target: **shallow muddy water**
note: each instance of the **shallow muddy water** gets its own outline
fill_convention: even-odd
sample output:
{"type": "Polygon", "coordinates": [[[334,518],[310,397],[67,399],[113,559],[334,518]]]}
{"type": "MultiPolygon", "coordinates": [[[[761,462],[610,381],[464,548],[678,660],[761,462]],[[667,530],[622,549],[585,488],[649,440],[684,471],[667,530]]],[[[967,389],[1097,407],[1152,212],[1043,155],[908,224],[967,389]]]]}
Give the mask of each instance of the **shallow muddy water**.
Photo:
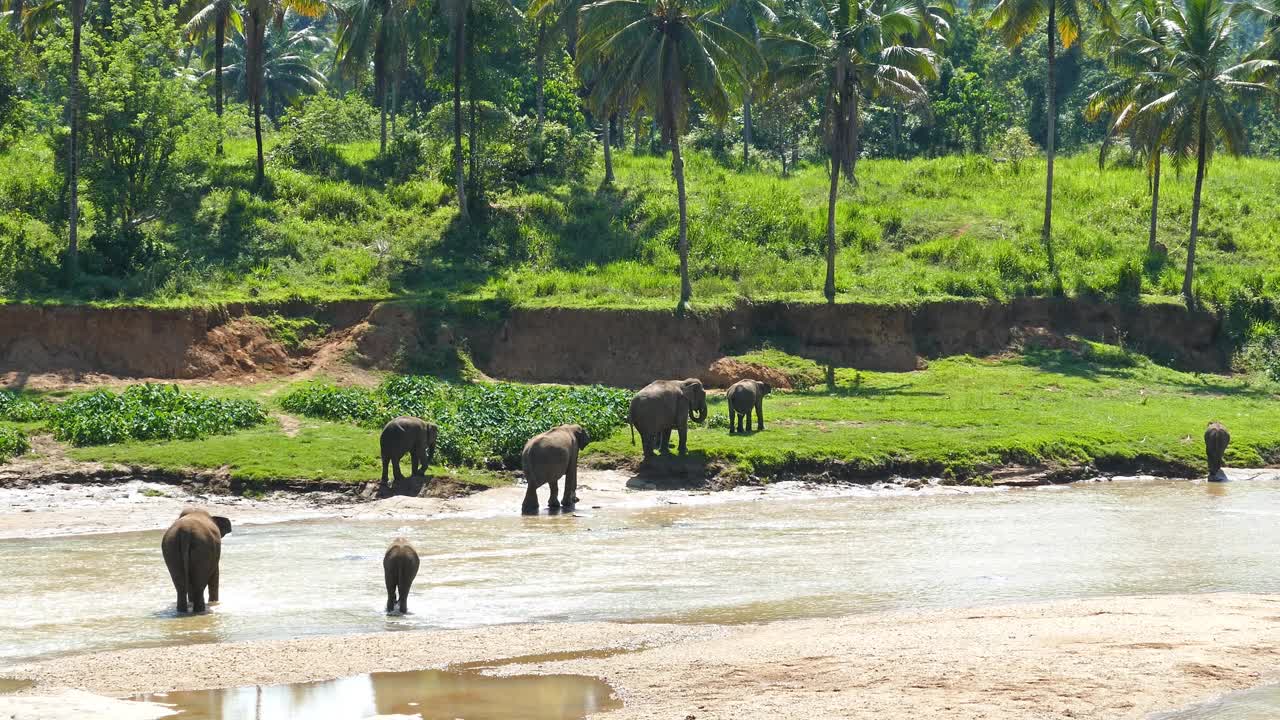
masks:
{"type": "Polygon", "coordinates": [[[1280,716],[1280,686],[1266,686],[1235,693],[1231,693],[1211,701],[1181,710],[1154,715],[1150,720],[1273,720],[1280,716]]]}
{"type": "Polygon", "coordinates": [[[652,507],[583,510],[581,516],[524,517],[512,512],[407,522],[323,520],[237,527],[223,544],[221,605],[201,616],[175,616],[173,591],[159,552],[160,531],[0,541],[0,664],[54,654],[138,646],[293,637],[311,634],[452,627],[531,621],[648,620],[691,622],[742,622],[907,608],[948,606],[1114,594],[1280,591],[1280,564],[1273,560],[1280,535],[1280,480],[1212,484],[1183,482],[1115,483],[956,495],[862,491],[843,498],[718,501],[718,495],[652,507]],[[396,535],[408,536],[423,559],[406,616],[385,616],[381,558],[387,544],[396,535]]]}
{"type": "Polygon", "coordinates": [[[134,699],[172,706],[181,720],[291,720],[298,717],[313,720],[342,720],[380,715],[398,715],[434,720],[505,720],[512,717],[527,720],[573,720],[622,706],[609,686],[597,678],[569,675],[491,677],[477,674],[440,671],[417,671],[413,672],[375,673],[319,682],[138,695],[134,699]]]}

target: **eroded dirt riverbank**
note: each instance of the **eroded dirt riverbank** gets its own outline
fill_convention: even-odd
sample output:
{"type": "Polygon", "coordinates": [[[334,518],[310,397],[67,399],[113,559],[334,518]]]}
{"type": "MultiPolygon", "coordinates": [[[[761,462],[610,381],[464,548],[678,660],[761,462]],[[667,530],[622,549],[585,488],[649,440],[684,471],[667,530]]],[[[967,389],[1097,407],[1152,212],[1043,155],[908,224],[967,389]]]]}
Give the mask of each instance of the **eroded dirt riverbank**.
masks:
{"type": "MultiPolygon", "coordinates": [[[[504,626],[455,631],[396,633],[202,646],[198,662],[192,662],[190,647],[141,649],[64,658],[15,669],[38,683],[24,694],[41,696],[66,687],[119,696],[141,692],[306,681],[363,673],[489,662],[495,674],[580,674],[604,678],[620,691],[626,706],[601,718],[781,718],[785,719],[945,717],[954,720],[1025,720],[1029,718],[1135,719],[1269,680],[1280,655],[1280,596],[1220,594],[1191,596],[1124,597],[790,621],[732,627],[600,623],[504,626]],[[608,648],[632,651],[542,662],[535,656],[608,648]],[[502,664],[501,660],[534,655],[533,661],[502,664]]],[[[0,712],[26,719],[44,701],[19,695],[0,699],[0,712]]],[[[111,717],[112,706],[102,700],[99,714],[74,717],[111,717]]]]}

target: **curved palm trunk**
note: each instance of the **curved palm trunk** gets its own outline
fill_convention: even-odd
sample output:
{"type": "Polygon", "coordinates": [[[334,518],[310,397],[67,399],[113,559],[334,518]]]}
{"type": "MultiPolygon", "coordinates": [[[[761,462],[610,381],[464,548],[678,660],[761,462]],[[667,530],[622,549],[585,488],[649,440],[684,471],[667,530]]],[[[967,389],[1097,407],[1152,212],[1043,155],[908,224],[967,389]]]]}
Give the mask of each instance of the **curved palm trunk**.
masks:
{"type": "Polygon", "coordinates": [[[453,110],[454,120],[454,149],[456,190],[460,216],[464,219],[468,216],[462,149],[462,129],[461,84],[465,52],[465,8],[459,6],[456,11],[454,34],[453,110]]]}
{"type": "Polygon", "coordinates": [[[687,201],[685,183],[683,158],[682,158],[678,133],[674,129],[674,122],[672,122],[671,142],[672,156],[672,171],[677,185],[679,218],[678,245],[680,261],[681,289],[680,308],[684,309],[691,300],[692,292],[688,269],[687,201]]]}
{"type": "Polygon", "coordinates": [[[1153,151],[1155,153],[1152,182],[1152,198],[1148,244],[1148,254],[1155,254],[1157,239],[1157,227],[1161,169],[1161,149],[1157,146],[1153,151]]]}
{"type": "Polygon", "coordinates": [[[824,286],[824,294],[829,304],[834,304],[836,295],[835,278],[836,234],[836,211],[841,163],[837,158],[833,157],[830,167],[830,178],[827,219],[826,268],[826,278],[824,286]]]}
{"type": "Polygon", "coordinates": [[[69,76],[68,108],[69,134],[68,180],[69,202],[69,238],[64,269],[69,278],[74,278],[78,273],[78,220],[79,120],[79,68],[81,61],[81,35],[83,20],[84,0],[71,0],[71,10],[73,29],[71,66],[69,76]]]}
{"type": "Polygon", "coordinates": [[[749,153],[753,134],[751,110],[751,91],[744,92],[743,103],[743,158],[744,164],[749,163],[749,153]]]}
{"type": "Polygon", "coordinates": [[[612,141],[611,132],[611,126],[612,118],[608,118],[603,124],[602,134],[603,136],[604,158],[605,172],[604,183],[609,184],[614,181],[614,177],[611,146],[612,141]]]}
{"type": "Polygon", "coordinates": [[[265,164],[261,124],[262,104],[263,65],[262,58],[266,19],[261,16],[261,9],[254,8],[250,10],[246,20],[249,25],[248,71],[249,75],[247,79],[250,103],[253,109],[256,147],[256,161],[255,186],[260,189],[265,181],[265,164]]]}
{"type": "Polygon", "coordinates": [[[221,121],[223,117],[224,101],[223,69],[224,61],[224,50],[227,19],[227,15],[225,9],[218,13],[215,25],[215,107],[216,115],[219,121],[216,154],[221,157],[224,153],[223,139],[224,131],[221,121]]]}
{"type": "Polygon", "coordinates": [[[1199,115],[1197,169],[1194,189],[1189,241],[1182,293],[1187,304],[1191,306],[1193,302],[1192,292],[1199,214],[1201,205],[1202,187],[1206,171],[1207,145],[1207,130],[1206,126],[1207,104],[1202,101],[1199,115]]]}
{"type": "MultiPolygon", "coordinates": [[[[379,156],[385,156],[387,143],[388,108],[386,47],[384,40],[379,39],[374,49],[373,64],[375,78],[375,97],[379,106],[380,118],[380,145],[379,156]]],[[[387,24],[388,20],[384,12],[382,23],[387,24]]]]}
{"type": "Polygon", "coordinates": [[[545,98],[544,94],[545,78],[545,20],[539,20],[536,48],[535,64],[536,68],[536,129],[539,134],[543,128],[545,113],[545,98]]]}
{"type": "Polygon", "coordinates": [[[1056,272],[1055,262],[1051,236],[1054,162],[1055,156],[1055,123],[1056,111],[1054,70],[1055,66],[1056,44],[1056,2],[1050,0],[1048,17],[1047,72],[1047,126],[1046,149],[1047,163],[1045,205],[1042,233],[1042,241],[1046,249],[1050,272],[1056,272]]]}

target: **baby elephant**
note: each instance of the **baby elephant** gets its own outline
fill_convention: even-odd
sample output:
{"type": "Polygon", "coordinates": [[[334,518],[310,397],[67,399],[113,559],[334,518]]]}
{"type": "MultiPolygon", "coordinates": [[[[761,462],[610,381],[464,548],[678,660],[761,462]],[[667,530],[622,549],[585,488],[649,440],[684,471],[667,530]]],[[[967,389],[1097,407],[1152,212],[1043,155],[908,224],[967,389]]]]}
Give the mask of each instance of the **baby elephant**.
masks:
{"type": "Polygon", "coordinates": [[[412,417],[399,417],[387,423],[382,430],[380,441],[382,467],[381,484],[385,486],[388,480],[388,464],[392,466],[397,484],[404,480],[399,461],[407,452],[411,458],[411,476],[424,472],[433,460],[438,433],[436,424],[412,417]]]}
{"type": "Polygon", "coordinates": [[[385,583],[388,595],[386,613],[395,612],[397,604],[397,590],[399,611],[406,615],[408,594],[419,568],[419,558],[413,547],[403,538],[396,538],[385,553],[383,560],[385,583]]]}
{"type": "Polygon", "coordinates": [[[1210,480],[1226,479],[1222,471],[1224,454],[1230,442],[1230,434],[1220,422],[1214,421],[1209,423],[1204,435],[1210,480]]]}
{"type": "Polygon", "coordinates": [[[740,432],[750,431],[752,410],[756,413],[757,425],[756,430],[764,430],[762,410],[763,397],[771,392],[771,386],[767,383],[761,381],[745,379],[734,383],[726,392],[726,397],[729,413],[729,433],[740,432]]]}
{"type": "Polygon", "coordinates": [[[550,486],[549,508],[571,510],[576,502],[576,473],[579,452],[591,441],[587,432],[579,425],[572,424],[559,426],[531,438],[524,447],[522,453],[522,465],[527,482],[527,489],[521,512],[527,514],[536,514],[538,509],[537,489],[545,484],[550,486]],[[565,478],[563,502],[557,499],[558,482],[561,477],[565,478]]]}
{"type": "Polygon", "coordinates": [[[188,611],[188,600],[198,614],[206,609],[204,593],[207,585],[209,592],[209,602],[219,602],[219,568],[221,539],[231,533],[231,523],[226,517],[210,516],[205,510],[186,508],[162,536],[162,553],[177,594],[177,610],[184,613],[188,611]]]}

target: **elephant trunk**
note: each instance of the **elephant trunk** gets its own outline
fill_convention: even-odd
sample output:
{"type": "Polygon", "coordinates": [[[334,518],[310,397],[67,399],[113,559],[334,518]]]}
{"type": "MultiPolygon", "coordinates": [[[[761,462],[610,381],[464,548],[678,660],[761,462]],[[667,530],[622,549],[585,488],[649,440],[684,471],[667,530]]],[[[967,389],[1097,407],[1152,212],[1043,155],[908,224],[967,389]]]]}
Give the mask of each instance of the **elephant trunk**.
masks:
{"type": "Polygon", "coordinates": [[[698,408],[691,409],[690,414],[690,419],[698,423],[706,422],[708,411],[705,403],[698,408]]]}

